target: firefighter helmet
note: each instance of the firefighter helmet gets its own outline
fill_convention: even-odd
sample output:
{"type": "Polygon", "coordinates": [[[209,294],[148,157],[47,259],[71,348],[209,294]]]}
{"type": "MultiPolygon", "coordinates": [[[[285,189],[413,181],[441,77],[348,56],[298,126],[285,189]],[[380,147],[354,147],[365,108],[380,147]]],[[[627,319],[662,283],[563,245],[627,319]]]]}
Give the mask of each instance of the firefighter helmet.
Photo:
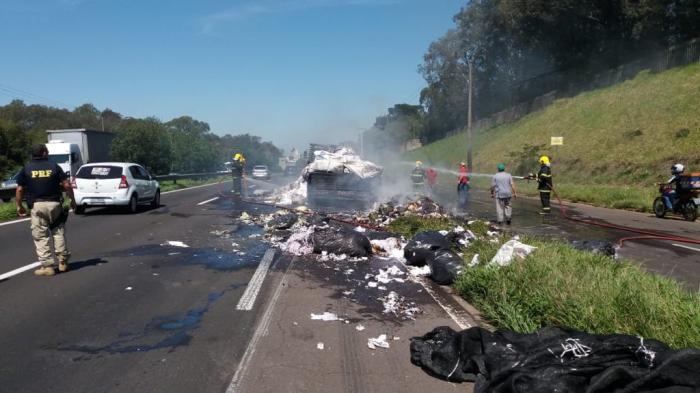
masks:
{"type": "Polygon", "coordinates": [[[548,165],[550,164],[550,160],[548,156],[544,155],[539,158],[539,163],[542,165],[548,165]]]}

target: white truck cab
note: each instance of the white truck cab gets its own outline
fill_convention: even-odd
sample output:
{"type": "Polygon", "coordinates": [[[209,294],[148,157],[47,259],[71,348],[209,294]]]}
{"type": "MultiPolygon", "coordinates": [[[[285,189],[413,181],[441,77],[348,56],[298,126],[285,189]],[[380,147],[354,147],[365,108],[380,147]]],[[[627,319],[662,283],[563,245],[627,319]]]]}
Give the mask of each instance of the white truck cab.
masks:
{"type": "Polygon", "coordinates": [[[46,145],[49,153],[48,160],[59,165],[70,178],[74,177],[78,170],[83,165],[83,161],[80,149],[78,145],[74,143],[68,143],[61,140],[54,139],[49,141],[46,145]]]}

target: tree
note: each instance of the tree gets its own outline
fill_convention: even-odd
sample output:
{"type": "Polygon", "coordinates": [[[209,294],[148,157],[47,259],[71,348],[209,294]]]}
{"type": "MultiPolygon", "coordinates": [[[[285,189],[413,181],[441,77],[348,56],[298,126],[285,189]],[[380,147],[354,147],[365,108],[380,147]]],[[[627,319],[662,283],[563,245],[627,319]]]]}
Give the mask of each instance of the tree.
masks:
{"type": "Polygon", "coordinates": [[[111,153],[115,160],[136,163],[143,165],[153,174],[165,174],[170,171],[171,163],[171,148],[170,141],[165,126],[156,119],[152,118],[145,119],[135,119],[127,120],[122,130],[112,142],[111,153]]]}
{"type": "Polygon", "coordinates": [[[29,157],[29,150],[30,142],[25,132],[16,124],[7,120],[0,119],[0,174],[4,178],[10,175],[25,163],[29,157]]]}

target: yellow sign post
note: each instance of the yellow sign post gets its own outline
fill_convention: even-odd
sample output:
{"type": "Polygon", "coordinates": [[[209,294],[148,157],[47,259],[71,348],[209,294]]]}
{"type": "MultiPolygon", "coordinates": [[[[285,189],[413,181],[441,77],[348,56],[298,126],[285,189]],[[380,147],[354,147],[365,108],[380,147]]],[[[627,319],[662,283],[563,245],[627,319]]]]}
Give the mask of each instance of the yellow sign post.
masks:
{"type": "Polygon", "coordinates": [[[551,146],[560,146],[564,144],[564,138],[562,137],[551,137],[551,146]]]}

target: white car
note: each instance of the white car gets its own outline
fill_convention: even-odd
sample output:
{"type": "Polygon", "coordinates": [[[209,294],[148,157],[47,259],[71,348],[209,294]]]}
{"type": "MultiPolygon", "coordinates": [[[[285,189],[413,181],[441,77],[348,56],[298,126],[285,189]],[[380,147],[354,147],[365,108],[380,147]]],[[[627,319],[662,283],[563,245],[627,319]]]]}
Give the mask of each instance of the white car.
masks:
{"type": "Polygon", "coordinates": [[[256,179],[265,179],[269,180],[270,178],[270,174],[267,166],[265,165],[257,165],[253,167],[252,173],[252,177],[256,179]]]}
{"type": "Polygon", "coordinates": [[[131,213],[137,212],[138,204],[146,202],[150,203],[152,207],[160,207],[160,189],[159,184],[142,166],[132,163],[108,162],[106,163],[94,163],[83,165],[78,171],[72,182],[77,207],[75,211],[76,214],[84,214],[86,207],[101,206],[126,206],[131,213]]]}

